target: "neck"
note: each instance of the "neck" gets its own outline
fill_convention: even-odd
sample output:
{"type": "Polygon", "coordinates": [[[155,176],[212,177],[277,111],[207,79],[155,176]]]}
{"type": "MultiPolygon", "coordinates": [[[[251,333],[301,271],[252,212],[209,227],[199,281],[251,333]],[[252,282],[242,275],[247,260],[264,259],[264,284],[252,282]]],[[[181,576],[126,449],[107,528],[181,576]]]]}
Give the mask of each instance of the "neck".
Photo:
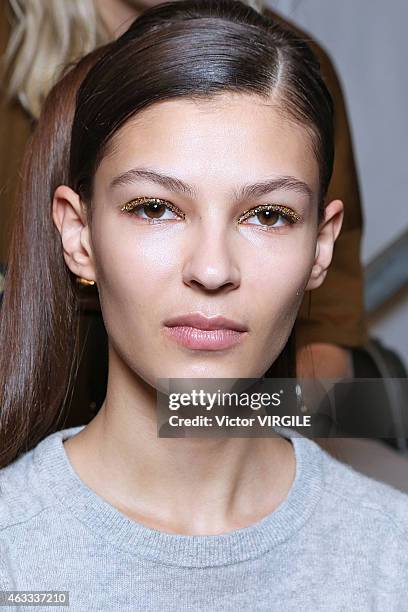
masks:
{"type": "Polygon", "coordinates": [[[261,438],[157,438],[156,392],[129,369],[110,347],[109,356],[109,373],[106,399],[96,417],[78,434],[65,442],[64,446],[74,469],[85,483],[99,495],[129,517],[150,527],[164,531],[185,534],[216,534],[248,526],[269,514],[285,499],[295,477],[295,460],[291,442],[281,437],[261,438]]]}

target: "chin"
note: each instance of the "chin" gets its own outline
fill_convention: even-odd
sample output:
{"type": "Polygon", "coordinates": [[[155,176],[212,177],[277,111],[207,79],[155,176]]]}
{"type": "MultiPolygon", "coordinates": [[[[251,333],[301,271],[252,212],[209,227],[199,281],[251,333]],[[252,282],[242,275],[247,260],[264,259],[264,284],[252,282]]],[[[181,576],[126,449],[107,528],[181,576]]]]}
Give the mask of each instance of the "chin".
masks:
{"type": "Polygon", "coordinates": [[[195,363],[181,364],[178,366],[174,361],[171,367],[166,368],[166,375],[162,378],[175,379],[213,379],[217,380],[224,379],[251,378],[256,378],[260,377],[253,370],[241,363],[237,362],[234,368],[234,362],[230,360],[229,363],[222,364],[218,362],[203,359],[195,363]]]}

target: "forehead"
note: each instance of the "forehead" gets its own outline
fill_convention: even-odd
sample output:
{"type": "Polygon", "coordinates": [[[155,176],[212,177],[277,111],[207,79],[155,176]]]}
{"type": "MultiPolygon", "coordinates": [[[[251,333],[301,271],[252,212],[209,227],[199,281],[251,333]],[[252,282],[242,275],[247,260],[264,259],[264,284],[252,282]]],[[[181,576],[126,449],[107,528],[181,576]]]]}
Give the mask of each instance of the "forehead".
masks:
{"type": "Polygon", "coordinates": [[[319,171],[310,131],[287,115],[276,100],[247,94],[223,93],[207,99],[178,98],[152,104],[127,121],[114,135],[109,144],[101,164],[103,170],[109,170],[113,173],[125,170],[139,163],[184,170],[191,177],[217,180],[220,185],[223,180],[241,181],[244,173],[253,176],[268,174],[293,175],[308,183],[313,191],[317,191],[319,184],[319,171]]]}

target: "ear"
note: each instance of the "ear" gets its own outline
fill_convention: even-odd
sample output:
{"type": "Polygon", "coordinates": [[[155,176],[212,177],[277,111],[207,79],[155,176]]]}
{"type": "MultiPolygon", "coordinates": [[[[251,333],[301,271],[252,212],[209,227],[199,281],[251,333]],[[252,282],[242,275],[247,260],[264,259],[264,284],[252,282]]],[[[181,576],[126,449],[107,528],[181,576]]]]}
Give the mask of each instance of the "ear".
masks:
{"type": "Polygon", "coordinates": [[[344,207],[342,201],[338,200],[332,200],[325,208],[324,218],[319,225],[317,237],[315,257],[314,263],[311,272],[308,283],[305,290],[311,290],[319,287],[323,282],[327,274],[333,255],[334,244],[340,232],[344,215],[344,207]]]}
{"type": "Polygon", "coordinates": [[[67,265],[72,272],[76,275],[83,278],[96,281],[95,269],[90,234],[90,230],[87,221],[85,209],[77,193],[67,186],[61,185],[55,190],[52,206],[52,212],[53,220],[61,235],[64,258],[67,265]]]}

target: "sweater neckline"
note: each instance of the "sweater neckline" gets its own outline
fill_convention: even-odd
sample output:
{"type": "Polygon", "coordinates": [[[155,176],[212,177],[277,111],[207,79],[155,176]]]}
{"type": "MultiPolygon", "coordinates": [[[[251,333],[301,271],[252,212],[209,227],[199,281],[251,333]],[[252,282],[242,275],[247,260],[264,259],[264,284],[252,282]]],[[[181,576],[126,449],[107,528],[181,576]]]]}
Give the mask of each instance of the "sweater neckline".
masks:
{"type": "Polygon", "coordinates": [[[62,504],[83,524],[114,546],[134,555],[152,561],[180,567],[204,567],[234,564],[258,557],[287,540],[299,530],[312,514],[320,498],[323,488],[323,450],[313,441],[286,428],[282,434],[293,442],[296,464],[295,478],[286,497],[277,508],[260,520],[248,526],[217,535],[189,535],[168,533],[147,526],[130,518],[106,501],[84,483],[74,469],[64,448],[63,441],[79,433],[86,426],[77,426],[54,432],[41,441],[34,449],[34,461],[42,477],[62,504]]]}

